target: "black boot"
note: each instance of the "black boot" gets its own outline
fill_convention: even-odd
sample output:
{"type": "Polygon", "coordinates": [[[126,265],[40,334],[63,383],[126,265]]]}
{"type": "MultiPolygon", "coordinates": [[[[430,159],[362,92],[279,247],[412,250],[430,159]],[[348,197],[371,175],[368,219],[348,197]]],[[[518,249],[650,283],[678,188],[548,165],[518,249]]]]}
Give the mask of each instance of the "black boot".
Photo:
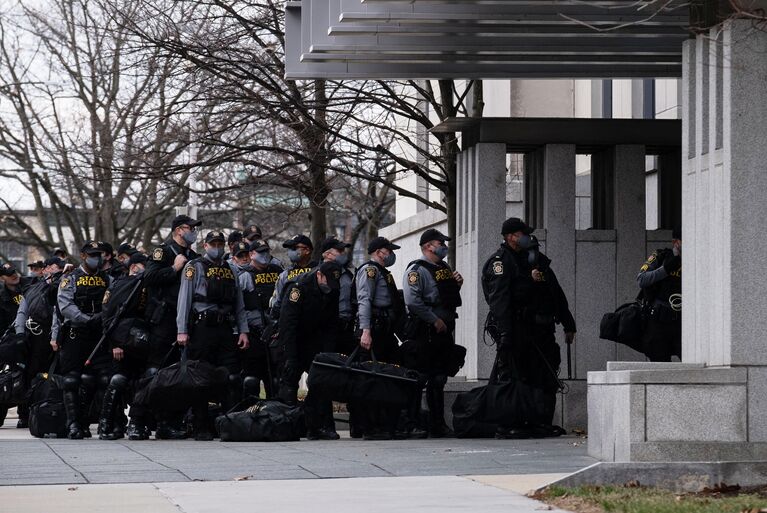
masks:
{"type": "Polygon", "coordinates": [[[127,426],[126,433],[128,440],[145,440],[149,439],[150,433],[145,423],[143,418],[131,417],[130,421],[127,426]]]}
{"type": "Polygon", "coordinates": [[[18,419],[17,423],[16,428],[20,429],[24,429],[28,428],[28,423],[29,409],[28,405],[24,404],[20,404],[17,408],[18,419]]]}
{"type": "Polygon", "coordinates": [[[98,428],[99,439],[104,440],[115,440],[123,437],[123,432],[118,432],[114,429],[115,407],[120,401],[118,390],[114,387],[110,385],[104,394],[98,428]]]}
{"type": "Polygon", "coordinates": [[[207,402],[193,406],[195,433],[194,437],[196,441],[209,441],[213,440],[213,433],[211,433],[208,423],[208,403],[207,402]]]}
{"type": "Polygon", "coordinates": [[[72,439],[83,439],[84,437],[82,429],[79,422],[80,408],[79,397],[76,391],[72,390],[65,390],[63,393],[63,400],[67,422],[67,438],[72,439]]]}
{"type": "Polygon", "coordinates": [[[87,375],[83,374],[81,378],[82,380],[82,384],[80,388],[80,399],[79,422],[82,432],[84,438],[91,438],[92,436],[90,429],[90,410],[97,391],[97,384],[95,376],[87,375]]]}
{"type": "Polygon", "coordinates": [[[162,440],[179,440],[187,438],[187,432],[184,430],[174,428],[171,423],[166,420],[157,419],[157,428],[155,432],[155,439],[162,440]]]}

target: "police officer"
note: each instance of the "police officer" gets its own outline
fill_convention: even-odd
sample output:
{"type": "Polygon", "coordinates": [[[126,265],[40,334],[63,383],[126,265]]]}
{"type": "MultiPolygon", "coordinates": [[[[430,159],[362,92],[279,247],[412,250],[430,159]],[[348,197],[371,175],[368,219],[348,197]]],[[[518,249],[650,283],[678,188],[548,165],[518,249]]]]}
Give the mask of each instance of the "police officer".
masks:
{"type": "Polygon", "coordinates": [[[243,292],[243,297],[250,333],[250,345],[245,353],[243,361],[243,391],[244,395],[259,396],[260,388],[262,381],[268,398],[273,397],[275,372],[271,365],[269,349],[262,337],[264,329],[271,321],[268,315],[269,302],[274,292],[276,282],[283,270],[280,266],[273,264],[269,244],[262,240],[255,240],[249,245],[248,264],[241,267],[242,271],[239,276],[240,286],[243,292]]]}
{"type": "MultiPolygon", "coordinates": [[[[6,263],[0,269],[0,338],[13,324],[20,304],[23,298],[21,287],[21,277],[16,269],[10,264],[6,263]]],[[[7,415],[8,405],[0,405],[0,425],[2,425],[7,415]]]]}
{"type": "Polygon", "coordinates": [[[232,230],[227,237],[227,244],[228,252],[224,256],[224,260],[229,261],[234,255],[234,251],[237,244],[243,241],[243,236],[242,232],[236,230],[232,230]]]}
{"type": "Polygon", "coordinates": [[[297,281],[302,275],[307,273],[317,266],[317,262],[312,260],[313,245],[311,241],[307,236],[299,234],[288,240],[283,243],[283,247],[288,250],[288,257],[292,265],[283,271],[277,281],[271,304],[271,316],[275,319],[279,319],[280,313],[280,307],[288,284],[297,281]]]}
{"type": "MultiPolygon", "coordinates": [[[[112,326],[107,342],[114,366],[113,372],[103,398],[99,422],[99,438],[103,440],[114,440],[123,438],[125,430],[124,421],[121,414],[122,406],[131,382],[139,378],[145,371],[149,348],[147,324],[144,319],[146,307],[146,290],[143,283],[143,278],[147,257],[139,252],[134,252],[127,261],[128,275],[116,279],[106,292],[103,302],[103,324],[105,330],[112,326]]],[[[137,405],[132,405],[130,413],[129,438],[135,440],[147,440],[149,436],[145,415],[145,409],[137,405]]]]}
{"type": "MultiPolygon", "coordinates": [[[[48,369],[52,353],[51,341],[51,331],[57,292],[65,264],[61,259],[55,257],[47,259],[44,263],[42,278],[30,287],[26,292],[19,306],[14,324],[16,334],[24,340],[23,359],[25,363],[25,377],[28,384],[39,372],[44,372],[48,369]]],[[[19,419],[17,424],[18,428],[28,428],[28,408],[24,405],[19,405],[18,410],[19,419]]]]}
{"type": "MultiPolygon", "coordinates": [[[[296,282],[292,282],[287,285],[279,322],[279,339],[285,350],[286,360],[279,387],[279,399],[288,404],[296,404],[299,383],[302,373],[308,371],[316,354],[320,352],[332,352],[335,348],[338,330],[338,293],[342,268],[334,262],[324,262],[317,268],[304,275],[296,282]]],[[[311,440],[335,440],[340,437],[335,430],[331,400],[317,397],[309,390],[304,402],[307,428],[307,437],[311,440]]]]}
{"type": "Polygon", "coordinates": [[[99,242],[89,241],[82,247],[81,256],[82,264],[69,275],[61,279],[57,298],[58,308],[62,321],[56,341],[52,342],[53,351],[60,351],[59,369],[64,378],[63,385],[63,397],[67,421],[68,439],[80,439],[90,436],[89,425],[89,410],[99,384],[105,389],[108,382],[111,365],[111,358],[105,345],[101,347],[89,366],[85,367],[85,362],[101,337],[102,331],[102,307],[104,295],[112,280],[103,268],[103,251],[99,242]]]}
{"type": "Polygon", "coordinates": [[[641,268],[637,278],[637,283],[641,287],[643,299],[649,311],[644,340],[644,352],[651,361],[668,362],[674,355],[681,358],[681,280],[682,266],[681,255],[682,242],[681,227],[676,227],[672,232],[672,247],[657,250],[650,256],[641,268]]]}
{"type": "Polygon", "coordinates": [[[422,254],[421,258],[408,264],[403,283],[404,299],[409,315],[409,338],[415,342],[415,351],[407,357],[413,361],[403,362],[404,366],[414,368],[425,375],[427,404],[429,408],[429,434],[433,437],[453,436],[445,421],[444,414],[444,388],[453,365],[455,343],[452,334],[455,328],[456,310],[461,304],[460,289],[463,283],[463,277],[443,262],[449,250],[445,243],[451,239],[435,229],[428,229],[421,236],[419,242],[422,254]]]}
{"type": "MultiPolygon", "coordinates": [[[[256,240],[267,240],[262,236],[262,231],[260,227],[256,225],[251,225],[243,230],[243,240],[252,245],[256,240]]],[[[277,258],[272,255],[270,263],[277,266],[284,267],[281,261],[277,258]]]]}
{"type": "MultiPolygon", "coordinates": [[[[368,245],[367,249],[370,259],[359,268],[355,277],[358,327],[360,331],[360,340],[359,344],[364,351],[373,351],[377,359],[388,362],[398,362],[398,342],[395,336],[395,328],[405,315],[404,305],[392,274],[388,270],[396,261],[395,251],[401,248],[384,237],[375,237],[368,245]]],[[[390,439],[395,433],[399,411],[380,404],[369,403],[363,404],[352,403],[351,407],[355,413],[360,412],[361,428],[364,438],[370,440],[390,439]]],[[[411,426],[414,437],[423,438],[427,433],[411,426]]]]}
{"type": "MultiPolygon", "coordinates": [[[[181,347],[189,346],[189,358],[205,361],[215,366],[225,368],[228,375],[225,399],[221,402],[225,410],[237,403],[242,387],[240,353],[249,347],[249,329],[244,307],[242,292],[235,275],[228,263],[223,260],[225,239],[221,231],[211,231],[206,235],[204,245],[205,255],[187,263],[184,268],[182,281],[179,292],[177,318],[177,342],[181,347]]],[[[211,440],[213,436],[208,427],[207,410],[207,398],[202,397],[193,408],[196,440],[211,440]]]]}
{"type": "Polygon", "coordinates": [[[114,247],[108,242],[102,241],[99,243],[104,254],[104,261],[103,268],[114,280],[127,274],[128,270],[127,266],[115,258],[114,247]]]}
{"type": "Polygon", "coordinates": [[[118,246],[116,253],[116,258],[118,262],[119,262],[127,268],[129,265],[129,260],[132,255],[139,252],[135,247],[128,243],[123,243],[118,246]]]}
{"type": "Polygon", "coordinates": [[[320,249],[323,262],[335,262],[343,269],[339,281],[340,285],[339,292],[339,310],[340,330],[339,349],[344,350],[353,349],[353,345],[349,342],[353,337],[355,315],[354,306],[356,302],[356,298],[352,299],[354,275],[348,267],[349,263],[349,255],[347,251],[351,244],[340,241],[334,237],[328,237],[322,243],[320,249]]]}
{"type": "MultiPolygon", "coordinates": [[[[198,254],[190,248],[198,237],[197,228],[203,223],[186,215],[178,215],[171,222],[171,234],[168,240],[153,250],[147,263],[144,280],[147,291],[147,304],[146,319],[149,323],[150,352],[147,364],[146,376],[152,376],[162,366],[171,364],[178,358],[171,351],[176,340],[177,329],[176,322],[178,296],[184,268],[187,262],[197,258],[198,254]]],[[[186,437],[186,430],[179,429],[173,424],[180,423],[180,418],[176,418],[169,412],[153,412],[157,420],[156,439],[182,439],[186,437]]]]}
{"type": "Polygon", "coordinates": [[[494,326],[497,345],[496,374],[501,380],[515,378],[542,392],[541,414],[525,416],[521,414],[498,428],[496,438],[522,438],[556,436],[563,434],[563,430],[552,423],[559,381],[557,377],[560,361],[560,350],[555,338],[555,323],[562,323],[567,344],[574,342],[576,327],[567,300],[550,265],[551,260],[538,250],[537,240],[531,236],[533,229],[520,219],[512,217],[503,223],[501,232],[504,240],[500,247],[485,263],[482,269],[482,282],[485,298],[490,308],[489,324],[494,326]]]}
{"type": "Polygon", "coordinates": [[[28,276],[32,278],[32,283],[36,282],[43,278],[44,271],[45,265],[43,261],[36,261],[28,264],[29,272],[28,276]]]}

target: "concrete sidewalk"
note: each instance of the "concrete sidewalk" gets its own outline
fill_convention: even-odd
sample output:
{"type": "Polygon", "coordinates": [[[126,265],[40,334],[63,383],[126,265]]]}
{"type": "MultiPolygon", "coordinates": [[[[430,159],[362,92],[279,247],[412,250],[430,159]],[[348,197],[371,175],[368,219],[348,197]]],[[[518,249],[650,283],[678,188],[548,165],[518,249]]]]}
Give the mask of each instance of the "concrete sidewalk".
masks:
{"type": "MultiPolygon", "coordinates": [[[[210,482],[200,483],[178,483],[0,487],[0,501],[3,513],[37,513],[54,509],[58,513],[182,513],[257,512],[304,513],[308,511],[340,513],[391,513],[420,513],[454,511],[493,513],[536,513],[549,507],[502,486],[485,484],[482,476],[472,477],[441,476],[435,477],[358,478],[344,479],[210,482]]],[[[537,476],[540,485],[553,480],[554,476],[537,476]]],[[[515,476],[509,476],[506,481],[512,483],[515,476]]]]}

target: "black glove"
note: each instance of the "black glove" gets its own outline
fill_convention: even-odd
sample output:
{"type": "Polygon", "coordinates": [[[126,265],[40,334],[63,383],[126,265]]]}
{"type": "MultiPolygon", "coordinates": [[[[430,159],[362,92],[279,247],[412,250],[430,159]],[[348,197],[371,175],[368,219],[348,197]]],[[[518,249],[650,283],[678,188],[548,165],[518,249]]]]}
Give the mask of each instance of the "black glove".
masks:
{"type": "Polygon", "coordinates": [[[669,276],[670,275],[677,271],[681,268],[681,256],[672,256],[669,258],[665,259],[664,264],[663,262],[663,267],[669,276]]]}
{"type": "Polygon", "coordinates": [[[92,317],[88,320],[86,325],[88,329],[101,331],[103,329],[102,318],[102,313],[99,312],[92,315],[92,317]]]}

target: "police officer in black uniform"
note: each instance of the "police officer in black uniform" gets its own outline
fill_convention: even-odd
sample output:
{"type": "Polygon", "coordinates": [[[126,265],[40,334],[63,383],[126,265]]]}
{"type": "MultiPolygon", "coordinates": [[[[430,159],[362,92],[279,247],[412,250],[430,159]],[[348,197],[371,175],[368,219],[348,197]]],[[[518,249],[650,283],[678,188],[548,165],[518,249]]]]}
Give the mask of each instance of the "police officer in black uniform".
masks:
{"type": "Polygon", "coordinates": [[[273,397],[274,375],[275,370],[271,366],[269,350],[262,338],[263,331],[272,321],[269,316],[269,303],[274,291],[276,282],[283,270],[280,266],[273,264],[269,246],[267,242],[262,240],[256,240],[246,246],[249,250],[249,263],[241,268],[241,272],[238,277],[243,294],[243,298],[250,331],[250,346],[245,352],[243,359],[243,391],[245,395],[258,396],[260,392],[260,387],[263,382],[267,397],[273,397]]]}
{"type": "MultiPolygon", "coordinates": [[[[21,287],[21,277],[16,269],[10,264],[6,263],[0,269],[0,338],[8,329],[12,329],[18,310],[23,298],[21,287]]],[[[9,407],[8,405],[0,405],[0,426],[3,424],[9,407]]]]}
{"type": "Polygon", "coordinates": [[[504,240],[499,249],[487,260],[482,269],[482,282],[485,298],[490,308],[490,323],[493,327],[498,351],[494,373],[500,380],[515,378],[542,392],[541,414],[528,419],[521,415],[499,427],[496,438],[522,438],[556,436],[563,434],[563,430],[552,423],[559,381],[557,377],[560,361],[560,350],[555,337],[555,323],[563,324],[567,344],[573,343],[575,337],[576,327],[565,296],[547,257],[538,251],[537,239],[531,236],[533,229],[518,218],[509,218],[503,224],[501,232],[504,240]]]}
{"type": "MultiPolygon", "coordinates": [[[[205,255],[187,263],[183,272],[184,277],[179,290],[177,317],[177,343],[183,347],[188,345],[191,359],[202,360],[225,370],[228,376],[222,407],[227,410],[238,402],[242,390],[240,353],[249,347],[249,329],[243,301],[243,295],[234,272],[227,261],[223,260],[225,239],[221,231],[210,231],[205,238],[205,255]]],[[[209,440],[213,438],[208,426],[207,410],[208,398],[201,397],[193,407],[196,440],[209,440]]]]}
{"type": "MultiPolygon", "coordinates": [[[[191,249],[198,236],[197,228],[203,223],[186,215],[179,215],[174,218],[171,224],[171,234],[168,240],[153,250],[147,263],[144,280],[147,291],[147,302],[146,319],[149,324],[150,353],[147,364],[146,376],[152,376],[163,364],[169,365],[178,359],[178,354],[171,351],[176,339],[177,330],[176,321],[178,295],[184,267],[188,261],[198,258],[198,254],[191,249]]],[[[184,439],[187,433],[173,424],[180,423],[180,418],[167,415],[171,412],[153,412],[157,420],[156,439],[184,439]]]]}
{"type": "MultiPolygon", "coordinates": [[[[99,438],[103,440],[114,440],[123,438],[125,430],[124,421],[120,414],[131,382],[142,376],[145,370],[149,349],[147,325],[144,318],[146,307],[146,290],[143,283],[143,278],[147,257],[139,252],[134,252],[127,262],[128,274],[115,280],[106,292],[103,303],[103,318],[104,330],[115,324],[110,332],[107,342],[113,361],[113,373],[103,398],[99,422],[99,438]]],[[[130,413],[130,426],[128,433],[131,440],[145,440],[150,437],[146,422],[146,410],[138,405],[132,405],[130,413]]]]}
{"type": "MultiPolygon", "coordinates": [[[[308,372],[315,355],[320,352],[334,352],[338,331],[338,292],[340,285],[339,281],[342,270],[340,266],[333,262],[324,262],[316,269],[304,275],[296,282],[288,283],[279,321],[279,341],[284,346],[286,361],[280,382],[279,399],[288,404],[296,404],[299,382],[303,372],[308,372]]],[[[307,437],[311,440],[335,440],[339,438],[334,425],[331,400],[316,397],[310,389],[304,402],[307,428],[307,437]]]]}
{"type": "Polygon", "coordinates": [[[283,243],[283,247],[288,250],[288,255],[291,265],[284,270],[279,277],[275,287],[274,295],[271,301],[271,316],[275,319],[279,319],[280,315],[280,309],[288,284],[296,282],[302,275],[308,273],[317,266],[317,262],[312,259],[313,245],[309,237],[299,234],[288,240],[283,243]]]}
{"type": "Polygon", "coordinates": [[[681,253],[682,241],[681,228],[677,227],[672,232],[672,247],[657,250],[650,256],[641,268],[637,278],[648,313],[646,329],[644,336],[644,352],[651,361],[666,362],[671,361],[672,356],[681,357],[681,294],[682,268],[681,253]]]}
{"type": "Polygon", "coordinates": [[[339,332],[338,349],[343,352],[355,349],[356,343],[354,339],[354,330],[356,297],[352,299],[354,274],[349,268],[349,254],[347,250],[351,247],[351,244],[343,242],[334,237],[328,237],[322,242],[320,249],[323,262],[335,262],[343,269],[339,281],[340,286],[339,291],[339,332]]]}
{"type": "Polygon", "coordinates": [[[408,338],[414,346],[410,351],[403,351],[403,365],[419,371],[426,378],[426,397],[429,410],[429,435],[436,438],[454,435],[446,423],[444,415],[444,390],[448,375],[454,374],[455,342],[453,336],[457,315],[456,310],[461,304],[460,290],[464,278],[443,261],[449,251],[445,243],[451,239],[435,229],[428,229],[421,235],[419,243],[423,257],[410,263],[405,274],[403,286],[404,298],[409,314],[408,338]]]}
{"type": "Polygon", "coordinates": [[[105,389],[109,379],[111,368],[111,357],[106,346],[102,345],[99,352],[95,354],[90,365],[85,366],[86,361],[102,335],[102,308],[104,295],[112,279],[103,268],[103,252],[101,244],[95,241],[88,241],[81,250],[82,264],[69,275],[61,279],[57,298],[58,310],[62,320],[53,349],[60,352],[59,369],[64,378],[64,405],[67,418],[68,439],[80,439],[90,436],[89,425],[89,411],[91,404],[100,385],[105,389]]]}

